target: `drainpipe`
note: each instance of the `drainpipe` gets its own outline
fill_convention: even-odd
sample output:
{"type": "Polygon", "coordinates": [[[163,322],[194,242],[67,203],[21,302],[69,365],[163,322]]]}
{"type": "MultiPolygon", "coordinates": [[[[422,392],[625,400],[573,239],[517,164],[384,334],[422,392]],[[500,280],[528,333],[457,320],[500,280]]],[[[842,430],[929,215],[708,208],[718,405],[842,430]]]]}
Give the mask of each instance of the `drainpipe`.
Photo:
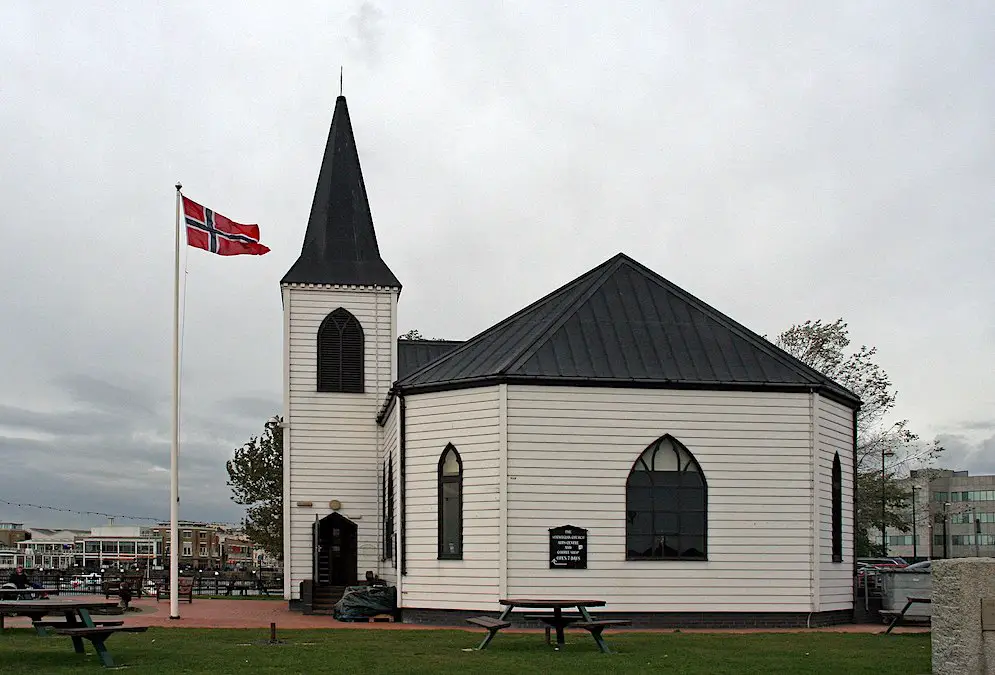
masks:
{"type": "MultiPolygon", "coordinates": [[[[399,483],[400,513],[400,545],[399,549],[400,565],[400,576],[406,575],[406,459],[406,405],[404,394],[399,391],[398,395],[400,421],[399,440],[399,459],[400,479],[399,483]]],[[[401,603],[401,597],[397,601],[401,603]]]]}

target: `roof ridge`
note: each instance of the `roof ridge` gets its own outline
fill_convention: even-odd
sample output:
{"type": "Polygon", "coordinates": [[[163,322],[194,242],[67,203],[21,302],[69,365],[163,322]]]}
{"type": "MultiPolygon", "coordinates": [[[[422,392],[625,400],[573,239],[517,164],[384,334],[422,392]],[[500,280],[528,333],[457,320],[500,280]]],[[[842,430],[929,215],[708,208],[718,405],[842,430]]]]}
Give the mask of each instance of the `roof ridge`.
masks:
{"type": "Polygon", "coordinates": [[[523,308],[499,322],[488,327],[466,340],[458,347],[405,376],[399,383],[413,378],[425,371],[448,361],[463,353],[474,346],[474,341],[515,321],[566,291],[572,286],[580,284],[584,278],[615,260],[618,255],[607,261],[599,264],[579,276],[574,278],[523,308]]]}
{"type": "Polygon", "coordinates": [[[637,261],[626,256],[628,262],[638,271],[648,276],[655,282],[684,300],[694,305],[711,318],[750,342],[771,357],[803,376],[816,378],[814,384],[831,384],[859,400],[856,394],[829,377],[782,349],[729,316],[714,308],[708,303],[680,287],[637,261]]]}
{"type": "Polygon", "coordinates": [[[508,369],[520,367],[532,357],[545,342],[549,340],[606,281],[625,261],[627,257],[623,254],[618,254],[580,277],[578,281],[588,276],[593,276],[584,292],[560,312],[559,316],[549,321],[547,325],[528,346],[518,352],[500,372],[505,373],[508,369]],[[599,274],[593,275],[599,266],[604,268],[599,274]]]}

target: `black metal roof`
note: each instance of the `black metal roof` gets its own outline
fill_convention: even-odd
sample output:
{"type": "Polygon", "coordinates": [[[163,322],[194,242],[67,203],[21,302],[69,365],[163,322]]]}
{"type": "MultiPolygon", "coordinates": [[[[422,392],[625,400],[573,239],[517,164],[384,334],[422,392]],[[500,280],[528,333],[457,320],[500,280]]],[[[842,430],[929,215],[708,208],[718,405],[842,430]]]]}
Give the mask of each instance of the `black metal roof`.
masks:
{"type": "Polygon", "coordinates": [[[463,344],[463,341],[440,340],[398,339],[398,379],[403,378],[463,344]]]}
{"type": "Polygon", "coordinates": [[[852,407],[860,406],[858,396],[624,254],[618,255],[417,370],[399,377],[396,387],[405,392],[451,389],[500,382],[521,382],[575,385],[792,391],[818,390],[852,407]]]}
{"type": "Polygon", "coordinates": [[[400,288],[401,284],[381,258],[345,97],[338,96],[322,162],[300,257],[282,279],[281,283],[304,283],[358,285],[377,285],[400,288]]]}

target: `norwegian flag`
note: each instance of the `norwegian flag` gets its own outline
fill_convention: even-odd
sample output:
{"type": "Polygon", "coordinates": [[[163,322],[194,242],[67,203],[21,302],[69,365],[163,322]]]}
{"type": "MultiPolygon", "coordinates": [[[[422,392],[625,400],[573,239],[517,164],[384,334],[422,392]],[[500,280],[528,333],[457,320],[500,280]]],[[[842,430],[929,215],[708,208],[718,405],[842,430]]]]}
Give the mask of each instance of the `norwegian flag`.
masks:
{"type": "Polygon", "coordinates": [[[186,226],[188,245],[206,250],[223,256],[240,255],[263,255],[271,250],[267,247],[259,243],[259,228],[256,224],[248,225],[237,223],[183,196],[182,200],[186,226]]]}

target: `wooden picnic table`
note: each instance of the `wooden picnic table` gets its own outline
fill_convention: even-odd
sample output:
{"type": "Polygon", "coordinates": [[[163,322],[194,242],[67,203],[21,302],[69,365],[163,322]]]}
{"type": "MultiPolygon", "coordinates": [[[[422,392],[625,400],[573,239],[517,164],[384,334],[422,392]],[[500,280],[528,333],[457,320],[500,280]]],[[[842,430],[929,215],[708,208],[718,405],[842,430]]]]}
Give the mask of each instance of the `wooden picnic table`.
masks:
{"type": "Polygon", "coordinates": [[[580,599],[544,599],[515,598],[511,599],[500,599],[499,603],[505,607],[499,618],[479,617],[467,621],[488,629],[488,633],[478,649],[485,649],[496,633],[501,629],[510,626],[508,618],[515,609],[543,609],[552,610],[552,614],[530,615],[545,623],[556,631],[557,649],[563,648],[565,642],[564,629],[574,624],[578,627],[589,631],[601,651],[607,653],[611,653],[601,636],[602,631],[608,626],[629,625],[629,621],[619,620],[596,620],[588,613],[588,608],[605,606],[606,602],[602,600],[580,599]],[[578,615],[563,614],[563,609],[576,608],[578,615]]]}
{"type": "Polygon", "coordinates": [[[51,627],[58,634],[69,636],[72,641],[75,653],[84,654],[83,638],[91,641],[104,667],[113,666],[113,660],[104,643],[114,632],[142,632],[148,629],[143,626],[124,627],[121,621],[94,621],[90,614],[91,609],[113,608],[118,606],[118,602],[98,599],[72,598],[63,597],[39,600],[0,600],[0,623],[4,615],[29,616],[38,634],[44,636],[47,628],[51,627]],[[43,621],[44,616],[61,614],[65,617],[64,621],[43,621]]]}
{"type": "MultiPolygon", "coordinates": [[[[18,615],[31,617],[33,623],[41,621],[44,616],[64,614],[67,625],[93,627],[94,623],[89,613],[89,609],[100,608],[118,607],[118,602],[98,599],[60,597],[60,598],[25,600],[0,600],[0,629],[4,628],[1,620],[4,615],[18,615]]],[[[36,627],[36,631],[41,635],[45,634],[44,627],[36,627]]]]}

